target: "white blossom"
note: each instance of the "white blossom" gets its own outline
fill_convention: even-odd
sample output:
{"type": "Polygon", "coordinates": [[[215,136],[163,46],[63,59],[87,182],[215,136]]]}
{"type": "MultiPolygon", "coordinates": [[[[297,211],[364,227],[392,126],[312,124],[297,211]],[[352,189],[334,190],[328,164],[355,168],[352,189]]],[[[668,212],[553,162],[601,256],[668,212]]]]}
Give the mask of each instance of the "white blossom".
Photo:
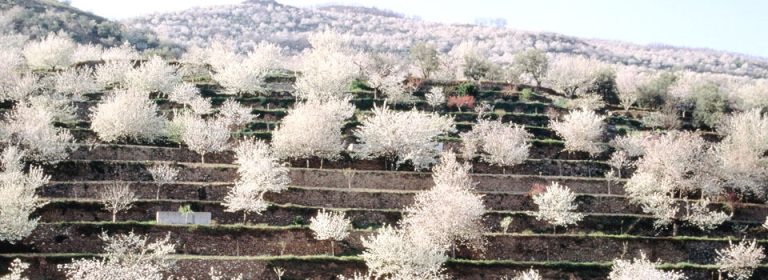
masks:
{"type": "Polygon", "coordinates": [[[566,226],[576,224],[583,219],[584,215],[576,212],[578,206],[576,203],[576,196],[567,186],[561,186],[558,182],[553,182],[547,187],[545,192],[533,196],[532,199],[539,209],[535,214],[537,220],[543,220],[555,226],[566,226]]]}
{"type": "Polygon", "coordinates": [[[410,161],[416,169],[424,169],[436,162],[436,158],[440,153],[436,137],[454,131],[454,121],[449,117],[439,115],[435,113],[427,113],[415,110],[407,111],[391,111],[385,104],[381,107],[374,107],[372,116],[363,119],[359,128],[355,131],[355,135],[359,140],[361,147],[357,155],[364,158],[379,157],[386,157],[396,159],[398,165],[410,161]]]}
{"type": "Polygon", "coordinates": [[[446,100],[445,94],[444,93],[444,89],[441,87],[432,87],[429,92],[425,94],[425,98],[428,104],[434,109],[445,104],[446,100]]]}
{"type": "Polygon", "coordinates": [[[50,176],[43,175],[42,169],[34,166],[30,167],[29,171],[25,173],[22,158],[24,158],[24,152],[13,146],[6,146],[2,153],[0,161],[2,169],[0,173],[0,191],[3,195],[0,198],[0,241],[13,243],[30,235],[37,225],[39,218],[30,219],[30,216],[35,210],[43,205],[37,194],[37,189],[48,183],[50,176]]]}
{"type": "Polygon", "coordinates": [[[152,56],[151,58],[136,68],[132,69],[125,74],[125,86],[130,89],[143,92],[153,92],[170,93],[176,85],[182,82],[181,78],[176,72],[176,67],[170,65],[158,56],[152,56]]]}
{"type": "Polygon", "coordinates": [[[9,268],[10,274],[0,277],[0,280],[27,280],[30,279],[21,275],[29,268],[29,264],[21,261],[20,259],[16,258],[10,263],[9,268]]]}
{"type": "Polygon", "coordinates": [[[100,88],[93,76],[93,71],[88,68],[82,68],[78,69],[70,68],[58,73],[54,77],[54,88],[57,93],[64,94],[71,97],[71,99],[76,101],[83,100],[83,96],[84,94],[97,92],[100,88]]]}
{"type": "Polygon", "coordinates": [[[96,81],[100,86],[104,88],[114,86],[118,84],[123,84],[126,80],[126,76],[128,72],[133,71],[133,63],[129,60],[108,60],[102,64],[95,66],[95,77],[96,81]]]}
{"type": "Polygon", "coordinates": [[[146,93],[134,90],[116,90],[105,97],[98,105],[91,109],[91,127],[97,134],[100,139],[107,142],[114,142],[120,140],[144,141],[151,142],[166,134],[165,133],[165,121],[163,117],[158,115],[157,105],[152,101],[148,99],[146,93]]]}
{"type": "Polygon", "coordinates": [[[715,228],[731,218],[729,215],[721,211],[714,211],[707,209],[710,202],[709,198],[704,198],[695,203],[689,203],[689,211],[685,218],[685,220],[703,230],[711,230],[715,228]]]}
{"type": "Polygon", "coordinates": [[[311,218],[309,227],[314,233],[316,240],[329,240],[331,243],[331,255],[334,255],[333,244],[334,241],[340,241],[346,238],[349,234],[349,229],[351,226],[351,221],[347,218],[343,212],[328,212],[323,209],[318,212],[316,216],[311,218]]]}
{"type": "Polygon", "coordinates": [[[539,275],[538,271],[537,271],[532,268],[530,269],[522,272],[511,278],[502,278],[505,280],[543,280],[543,278],[539,275]]]}
{"type": "Polygon", "coordinates": [[[102,54],[101,59],[107,62],[112,61],[117,61],[122,60],[126,61],[137,60],[141,57],[136,50],[128,42],[124,42],[122,45],[115,47],[111,47],[104,50],[102,54]]]}
{"type": "Polygon", "coordinates": [[[100,259],[80,259],[68,264],[59,265],[58,269],[63,272],[69,280],[101,280],[105,279],[118,280],[164,280],[163,274],[170,272],[174,265],[173,260],[169,256],[175,252],[175,245],[171,243],[170,234],[151,243],[148,237],[135,234],[131,232],[127,234],[117,234],[112,236],[102,233],[100,238],[104,244],[104,257],[100,259]]]}
{"type": "Polygon", "coordinates": [[[615,81],[620,103],[626,112],[639,98],[640,91],[639,93],[640,87],[647,84],[655,77],[645,72],[641,72],[636,69],[637,68],[623,67],[616,72],[616,77],[615,81]]]}
{"type": "Polygon", "coordinates": [[[229,147],[228,142],[231,136],[231,132],[226,121],[221,118],[211,118],[205,119],[196,114],[186,113],[181,113],[174,117],[173,122],[181,129],[179,136],[181,141],[190,149],[201,155],[201,163],[205,163],[205,155],[209,153],[221,152],[225,150],[229,147]]]}
{"type": "Polygon", "coordinates": [[[211,113],[212,107],[209,99],[201,96],[198,88],[193,84],[184,82],[177,85],[174,88],[168,95],[168,99],[174,102],[188,106],[194,113],[201,115],[211,113]]]}
{"type": "Polygon", "coordinates": [[[351,58],[355,57],[352,52],[346,45],[345,38],[338,34],[329,31],[313,34],[309,38],[312,48],[301,54],[301,64],[299,68],[301,75],[297,77],[295,84],[296,92],[296,97],[303,99],[312,99],[323,100],[344,98],[350,84],[357,75],[357,67],[351,58]]]}
{"type": "Polygon", "coordinates": [[[6,135],[0,141],[5,142],[11,145],[15,145],[25,150],[26,160],[42,162],[54,162],[60,160],[66,159],[73,148],[74,139],[70,132],[66,129],[54,127],[53,123],[56,117],[54,111],[44,103],[45,99],[33,99],[33,103],[22,102],[17,104],[11,112],[6,115],[6,119],[0,122],[3,126],[0,129],[0,135],[6,135]]]}
{"type": "Polygon", "coordinates": [[[584,94],[589,87],[594,81],[599,70],[603,67],[602,63],[595,60],[578,56],[558,56],[550,64],[546,79],[546,84],[563,93],[568,97],[584,94]]]}
{"type": "Polygon", "coordinates": [[[574,110],[564,117],[563,121],[559,121],[555,120],[550,123],[550,127],[565,140],[565,151],[583,151],[587,152],[591,155],[599,154],[603,149],[600,142],[604,132],[604,122],[605,117],[597,114],[592,111],[580,110],[574,110]]]}
{"type": "Polygon", "coordinates": [[[482,217],[486,211],[482,197],[475,192],[469,173],[470,166],[466,164],[462,165],[457,162],[454,153],[447,152],[442,155],[441,161],[433,170],[433,178],[435,185],[432,189],[417,194],[414,199],[414,205],[407,208],[402,222],[405,228],[411,232],[416,232],[437,246],[446,249],[453,246],[457,243],[462,244],[477,243],[481,240],[483,230],[482,217]]]}
{"type": "Polygon", "coordinates": [[[94,45],[89,43],[84,45],[78,45],[74,51],[71,58],[71,62],[74,63],[89,62],[100,61],[103,53],[103,48],[98,45],[94,45]]]}
{"type": "Polygon", "coordinates": [[[656,268],[659,263],[655,263],[648,260],[643,252],[641,252],[640,257],[632,260],[622,260],[618,259],[613,261],[612,271],[610,273],[608,277],[609,280],[646,280],[650,279],[661,280],[684,280],[688,278],[683,273],[674,271],[663,271],[656,268]]]}
{"type": "Polygon", "coordinates": [[[264,79],[269,72],[277,68],[282,55],[281,48],[276,45],[269,43],[263,42],[254,47],[254,50],[249,53],[246,58],[231,62],[229,64],[217,66],[213,78],[223,86],[228,94],[253,93],[263,90],[264,79]]]}
{"type": "Polygon", "coordinates": [[[238,165],[238,173],[240,177],[224,199],[223,204],[228,212],[244,211],[244,224],[247,213],[255,213],[259,214],[267,208],[268,204],[264,199],[264,194],[268,192],[273,192],[278,193],[286,189],[290,181],[288,174],[288,169],[280,164],[277,158],[270,149],[268,145],[262,141],[257,141],[250,139],[240,141],[238,145],[235,149],[236,159],[235,163],[238,165]]]}
{"type": "Polygon", "coordinates": [[[51,33],[39,41],[34,41],[30,42],[24,47],[23,52],[24,56],[29,67],[37,69],[48,69],[52,68],[57,69],[65,68],[71,64],[71,59],[76,47],[76,43],[64,33],[51,33]]]}
{"type": "Polygon", "coordinates": [[[448,259],[444,254],[444,249],[409,235],[407,232],[401,231],[385,225],[376,235],[368,238],[362,238],[362,242],[365,249],[362,256],[370,273],[378,279],[381,277],[393,280],[422,279],[436,280],[445,278],[441,275],[443,270],[442,265],[448,259]]]}
{"type": "Polygon", "coordinates": [[[510,166],[523,163],[528,157],[529,153],[531,134],[526,131],[523,126],[510,123],[505,124],[500,121],[479,120],[473,127],[472,131],[460,134],[464,144],[463,153],[465,157],[470,158],[474,156],[476,152],[481,152],[480,156],[482,160],[494,165],[505,166],[510,166]]]}
{"type": "Polygon", "coordinates": [[[745,240],[735,245],[729,240],[729,247],[725,248],[722,250],[716,250],[717,256],[716,263],[719,267],[719,271],[727,273],[731,277],[740,280],[745,280],[750,278],[755,270],[765,258],[765,256],[762,247],[758,246],[755,240],[749,241],[745,240]]]}
{"type": "Polygon", "coordinates": [[[294,108],[289,109],[287,116],[282,119],[279,127],[273,133],[272,143],[276,154],[283,158],[301,158],[318,157],[324,159],[336,159],[345,148],[342,141],[342,129],[345,121],[354,115],[354,105],[350,104],[348,99],[337,100],[331,99],[326,101],[310,100],[296,104],[294,108]]]}

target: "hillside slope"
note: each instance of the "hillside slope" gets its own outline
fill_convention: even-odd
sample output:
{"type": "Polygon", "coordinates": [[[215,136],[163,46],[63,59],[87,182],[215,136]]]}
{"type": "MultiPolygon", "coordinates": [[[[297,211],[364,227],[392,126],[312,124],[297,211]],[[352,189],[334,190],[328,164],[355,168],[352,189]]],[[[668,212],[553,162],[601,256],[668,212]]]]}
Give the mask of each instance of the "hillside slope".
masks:
{"type": "Polygon", "coordinates": [[[88,43],[97,44],[109,47],[119,45],[127,41],[140,50],[151,49],[163,49],[170,50],[179,48],[170,44],[159,41],[157,37],[152,31],[129,28],[119,22],[112,21],[108,19],[70,6],[54,0],[6,0],[0,2],[0,32],[18,33],[28,36],[32,39],[43,37],[50,32],[57,32],[62,31],[68,34],[76,41],[83,44],[88,43]]]}
{"type": "Polygon", "coordinates": [[[646,46],[622,42],[579,38],[551,33],[536,33],[504,28],[487,27],[474,25],[443,24],[402,17],[390,12],[375,13],[368,9],[345,8],[337,6],[316,9],[300,8],[281,4],[271,1],[247,1],[242,4],[190,9],[178,12],[154,14],[125,21],[128,26],[155,31],[161,37],[182,45],[205,45],[212,40],[219,39],[232,40],[245,47],[254,42],[265,40],[279,43],[295,51],[307,47],[306,36],[314,31],[330,28],[352,36],[355,45],[365,49],[403,53],[417,42],[425,41],[434,44],[444,52],[466,40],[478,41],[480,47],[488,49],[494,60],[502,63],[510,61],[518,50],[534,47],[552,53],[564,53],[584,55],[612,63],[643,66],[658,69],[687,69],[699,72],[707,72],[758,77],[768,77],[768,59],[759,57],[702,49],[681,48],[665,46],[646,46]]]}

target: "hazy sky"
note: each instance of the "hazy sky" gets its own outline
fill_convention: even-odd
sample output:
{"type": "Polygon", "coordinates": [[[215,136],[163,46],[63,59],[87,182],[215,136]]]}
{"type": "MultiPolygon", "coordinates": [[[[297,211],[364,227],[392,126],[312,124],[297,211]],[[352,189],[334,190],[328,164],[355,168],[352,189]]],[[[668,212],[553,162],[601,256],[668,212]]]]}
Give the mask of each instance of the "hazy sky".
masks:
{"type": "MultiPolygon", "coordinates": [[[[768,3],[764,0],[566,0],[479,0],[465,1],[383,0],[332,0],[333,3],[373,6],[433,21],[456,23],[472,23],[477,18],[506,18],[509,27],[521,30],[553,32],[582,37],[627,41],[637,43],[660,43],[678,46],[699,47],[731,51],[768,57],[768,3]]],[[[242,0],[72,0],[73,6],[113,19],[126,18],[154,12],[179,10],[195,6],[217,5],[238,3],[242,0]]],[[[296,6],[312,6],[329,2],[320,0],[277,0],[281,3],[296,6]]]]}

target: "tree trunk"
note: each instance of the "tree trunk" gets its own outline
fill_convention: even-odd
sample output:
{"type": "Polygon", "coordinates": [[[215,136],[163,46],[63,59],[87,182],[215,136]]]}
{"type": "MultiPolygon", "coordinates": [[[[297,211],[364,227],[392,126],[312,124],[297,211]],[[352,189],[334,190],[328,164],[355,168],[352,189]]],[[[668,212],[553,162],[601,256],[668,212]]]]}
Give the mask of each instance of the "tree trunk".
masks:
{"type": "Polygon", "coordinates": [[[323,169],[324,159],[322,158],[320,158],[320,169],[323,169]]]}
{"type": "Polygon", "coordinates": [[[113,223],[116,222],[116,216],[117,212],[115,211],[113,211],[112,214],[112,221],[113,223]]]}
{"type": "Polygon", "coordinates": [[[156,200],[159,200],[159,196],[162,185],[163,184],[158,184],[157,190],[156,193],[156,200]]]}
{"type": "Polygon", "coordinates": [[[246,225],[247,217],[247,213],[248,212],[244,211],[243,216],[243,225],[246,225]]]}
{"type": "Polygon", "coordinates": [[[335,256],[334,245],[334,240],[332,239],[328,240],[330,241],[331,247],[331,256],[335,256]]]}
{"type": "Polygon", "coordinates": [[[309,168],[310,166],[310,160],[308,159],[306,159],[306,168],[309,168]]]}
{"type": "Polygon", "coordinates": [[[204,164],[205,164],[205,158],[204,160],[205,153],[202,153],[201,156],[201,163],[204,164]]]}

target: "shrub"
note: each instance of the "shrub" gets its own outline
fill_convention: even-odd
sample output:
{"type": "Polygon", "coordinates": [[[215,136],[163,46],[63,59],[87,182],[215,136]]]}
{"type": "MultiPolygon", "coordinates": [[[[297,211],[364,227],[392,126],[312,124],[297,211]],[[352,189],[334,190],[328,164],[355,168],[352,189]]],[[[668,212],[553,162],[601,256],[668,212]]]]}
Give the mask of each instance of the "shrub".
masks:
{"type": "Polygon", "coordinates": [[[636,102],[639,106],[647,108],[656,108],[660,107],[666,103],[669,96],[670,87],[674,84],[677,78],[674,74],[667,72],[663,72],[648,81],[648,83],[639,86],[637,90],[638,97],[636,102]]]}
{"type": "Polygon", "coordinates": [[[160,199],[159,198],[160,191],[163,185],[172,183],[176,181],[180,169],[174,167],[169,164],[156,164],[146,169],[152,177],[154,182],[158,185],[156,195],[156,199],[160,199]]]}
{"type": "Polygon", "coordinates": [[[113,142],[123,140],[143,142],[151,142],[165,135],[165,119],[157,114],[157,105],[146,97],[146,93],[133,90],[117,90],[103,99],[98,105],[91,109],[91,127],[101,140],[108,142],[113,142]]]}
{"type": "Polygon", "coordinates": [[[464,82],[456,87],[456,94],[461,97],[469,95],[473,96],[477,94],[477,86],[475,83],[471,82],[464,82]]]}
{"type": "Polygon", "coordinates": [[[357,156],[364,158],[379,157],[385,157],[393,159],[397,165],[410,161],[416,169],[424,169],[436,162],[436,158],[440,152],[436,138],[440,135],[454,131],[454,121],[448,117],[439,115],[435,113],[427,113],[414,110],[402,112],[390,110],[386,105],[379,107],[374,107],[372,116],[362,120],[361,124],[354,133],[360,144],[360,148],[357,152],[357,156]]]}
{"type": "Polygon", "coordinates": [[[448,98],[447,105],[450,109],[450,107],[456,107],[460,112],[462,107],[465,108],[469,109],[474,108],[475,104],[475,99],[473,96],[465,95],[463,96],[449,96],[448,98]]]}
{"type": "Polygon", "coordinates": [[[23,50],[23,54],[26,59],[28,67],[42,69],[59,69],[67,67],[71,64],[71,58],[77,45],[68,36],[63,33],[51,33],[39,41],[34,41],[27,44],[23,50]]]}
{"type": "Polygon", "coordinates": [[[604,150],[600,143],[603,133],[604,127],[603,123],[605,116],[600,116],[591,111],[581,110],[574,110],[564,117],[563,121],[552,121],[549,126],[565,140],[565,151],[582,151],[587,152],[591,155],[598,154],[604,150]]]}
{"type": "Polygon", "coordinates": [[[537,271],[532,268],[531,269],[519,273],[515,276],[511,278],[501,278],[504,280],[542,280],[543,278],[539,275],[538,271],[537,271]]]}
{"type": "Polygon", "coordinates": [[[531,89],[527,88],[526,88],[521,91],[519,98],[522,101],[531,101],[531,100],[533,96],[533,92],[531,89]]]}

